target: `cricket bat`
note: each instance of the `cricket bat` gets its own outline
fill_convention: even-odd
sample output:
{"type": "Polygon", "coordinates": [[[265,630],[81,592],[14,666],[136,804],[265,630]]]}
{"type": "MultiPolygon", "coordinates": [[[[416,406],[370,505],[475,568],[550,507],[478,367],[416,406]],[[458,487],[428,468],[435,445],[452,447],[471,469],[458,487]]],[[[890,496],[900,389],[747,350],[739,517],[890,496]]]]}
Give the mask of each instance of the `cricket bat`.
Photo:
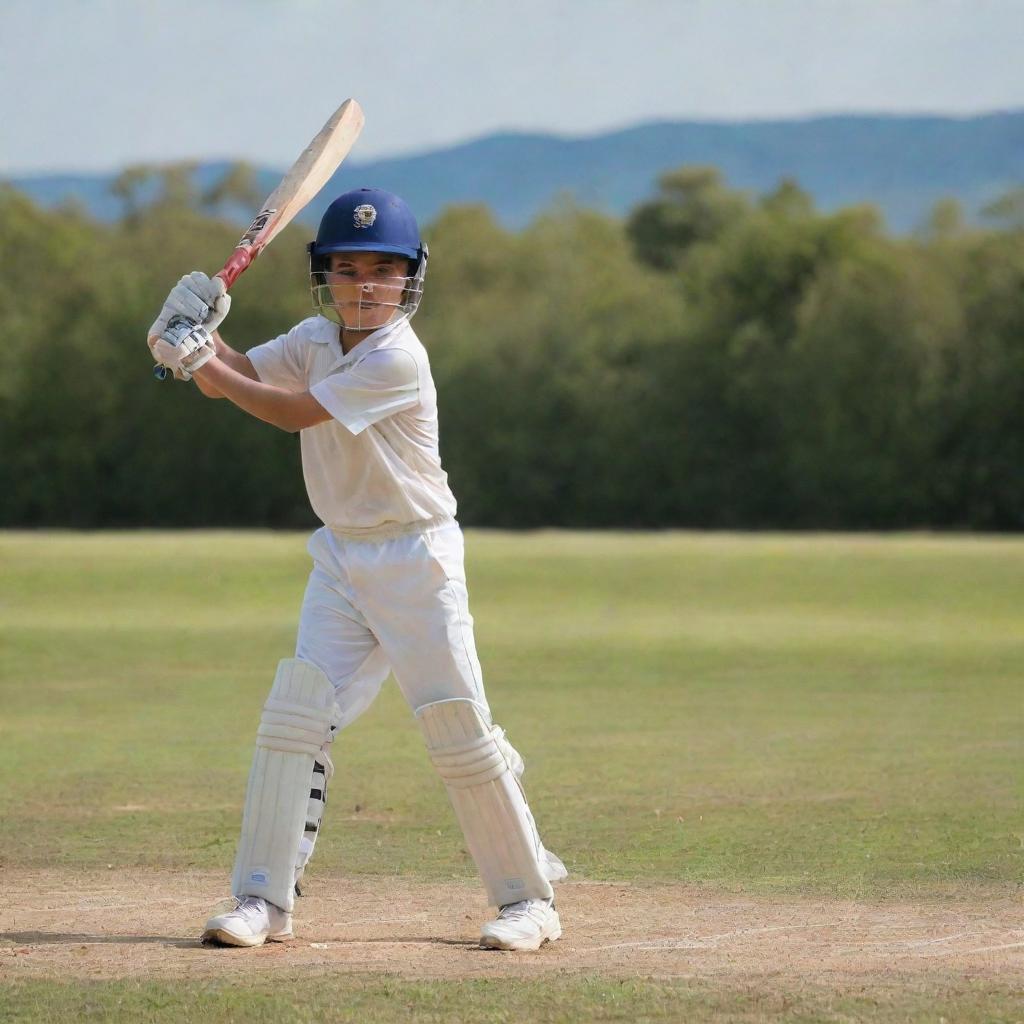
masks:
{"type": "MultiPolygon", "coordinates": [[[[227,290],[270,243],[316,195],[349,153],[364,125],[364,115],[356,99],[347,99],[335,112],[298,158],[269,197],[216,276],[223,278],[227,290]]],[[[153,370],[157,380],[163,380],[171,373],[167,367],[159,365],[153,370]]]]}

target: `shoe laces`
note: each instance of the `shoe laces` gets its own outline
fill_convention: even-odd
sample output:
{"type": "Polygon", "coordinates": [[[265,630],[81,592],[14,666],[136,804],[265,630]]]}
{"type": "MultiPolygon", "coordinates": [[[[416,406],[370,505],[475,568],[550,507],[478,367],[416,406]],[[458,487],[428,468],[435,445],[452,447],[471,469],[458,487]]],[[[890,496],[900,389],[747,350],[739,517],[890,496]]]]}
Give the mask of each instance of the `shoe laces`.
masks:
{"type": "Polygon", "coordinates": [[[542,899],[528,899],[502,906],[499,910],[498,919],[507,921],[518,920],[530,917],[533,910],[540,910],[551,905],[550,901],[542,899]]]}
{"type": "Polygon", "coordinates": [[[241,912],[244,916],[262,915],[264,911],[264,902],[261,897],[245,896],[243,897],[234,897],[235,901],[235,910],[241,912]]]}

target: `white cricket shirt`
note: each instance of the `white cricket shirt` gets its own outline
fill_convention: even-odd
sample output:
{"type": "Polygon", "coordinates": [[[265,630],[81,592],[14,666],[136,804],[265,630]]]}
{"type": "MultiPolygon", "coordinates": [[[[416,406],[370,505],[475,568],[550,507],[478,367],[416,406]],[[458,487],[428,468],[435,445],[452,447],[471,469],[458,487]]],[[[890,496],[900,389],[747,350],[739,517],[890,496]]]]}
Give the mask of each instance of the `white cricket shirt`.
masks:
{"type": "Polygon", "coordinates": [[[309,391],[333,418],[299,432],[304,480],[313,510],[325,525],[345,535],[374,538],[412,531],[454,517],[457,505],[440,462],[436,394],[426,351],[405,318],[375,331],[345,354],[339,340],[340,327],[320,315],[298,323],[289,332],[246,352],[262,382],[296,392],[309,391]]]}

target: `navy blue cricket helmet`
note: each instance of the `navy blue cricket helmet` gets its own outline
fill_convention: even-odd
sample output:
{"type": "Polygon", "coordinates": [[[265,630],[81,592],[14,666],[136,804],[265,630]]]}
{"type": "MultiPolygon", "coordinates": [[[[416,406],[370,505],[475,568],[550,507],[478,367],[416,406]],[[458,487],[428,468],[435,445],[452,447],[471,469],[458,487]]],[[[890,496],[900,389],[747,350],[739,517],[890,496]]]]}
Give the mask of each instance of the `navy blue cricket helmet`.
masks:
{"type": "Polygon", "coordinates": [[[322,217],[316,239],[309,247],[311,256],[321,257],[331,253],[351,251],[375,251],[399,254],[417,262],[422,258],[423,248],[416,219],[406,203],[400,197],[378,188],[360,188],[345,193],[332,202],[322,217]]]}

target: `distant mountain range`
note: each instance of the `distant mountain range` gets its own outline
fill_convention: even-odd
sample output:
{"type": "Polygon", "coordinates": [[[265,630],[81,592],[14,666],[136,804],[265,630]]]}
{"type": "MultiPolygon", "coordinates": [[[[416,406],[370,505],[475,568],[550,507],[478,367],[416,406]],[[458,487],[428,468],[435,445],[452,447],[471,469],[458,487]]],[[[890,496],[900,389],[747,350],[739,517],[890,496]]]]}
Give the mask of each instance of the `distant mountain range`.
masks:
{"type": "MultiPolygon", "coordinates": [[[[540,134],[500,134],[419,155],[346,164],[309,208],[303,218],[314,225],[333,195],[361,184],[373,184],[402,194],[426,223],[450,203],[485,203],[505,225],[517,229],[564,196],[579,204],[620,215],[653,193],[658,174],[684,164],[717,165],[731,186],[760,193],[772,190],[783,177],[795,178],[824,211],[867,201],[881,207],[892,231],[907,232],[923,222],[937,199],[958,198],[970,215],[1010,188],[1024,186],[1024,110],[962,118],[934,116],[835,116],[785,121],[652,123],[584,139],[540,134]]],[[[47,207],[74,196],[100,219],[116,219],[122,208],[109,191],[112,175],[61,175],[8,178],[9,182],[47,207]]],[[[196,170],[197,185],[206,186],[225,171],[225,163],[206,163],[196,170]]],[[[261,194],[270,194],[282,171],[260,168],[257,173],[261,194]]]]}

